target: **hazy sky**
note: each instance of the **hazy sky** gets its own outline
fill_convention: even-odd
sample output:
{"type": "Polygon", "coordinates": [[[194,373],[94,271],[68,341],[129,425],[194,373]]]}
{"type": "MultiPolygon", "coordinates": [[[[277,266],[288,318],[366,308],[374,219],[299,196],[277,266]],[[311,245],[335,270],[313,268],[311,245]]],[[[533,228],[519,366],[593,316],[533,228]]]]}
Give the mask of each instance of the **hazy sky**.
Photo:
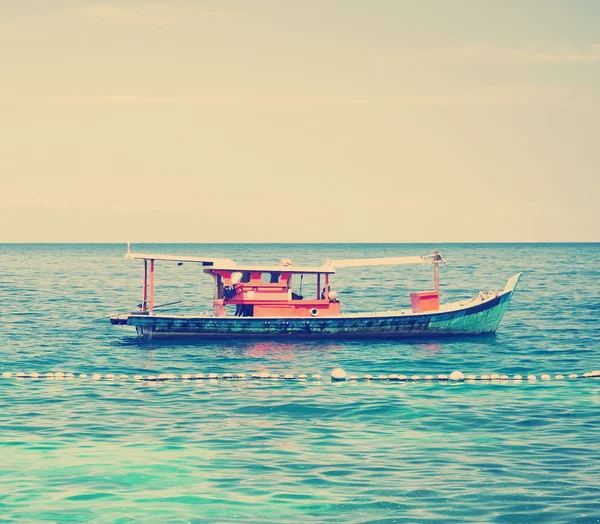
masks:
{"type": "Polygon", "coordinates": [[[0,0],[0,241],[96,241],[249,242],[370,241],[406,242],[483,241],[600,241],[600,3],[596,1],[338,0],[206,1],[198,0],[89,2],[80,0],[0,0]]]}

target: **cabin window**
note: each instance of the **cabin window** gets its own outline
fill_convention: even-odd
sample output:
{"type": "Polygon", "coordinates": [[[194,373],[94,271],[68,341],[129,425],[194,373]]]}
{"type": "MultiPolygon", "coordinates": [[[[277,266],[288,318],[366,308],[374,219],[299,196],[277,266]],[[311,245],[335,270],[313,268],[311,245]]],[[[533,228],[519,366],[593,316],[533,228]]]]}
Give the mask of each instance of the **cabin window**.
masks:
{"type": "Polygon", "coordinates": [[[247,271],[243,271],[245,272],[242,272],[242,276],[240,280],[241,283],[249,283],[251,280],[251,273],[247,271]]]}
{"type": "Polygon", "coordinates": [[[280,282],[280,279],[281,273],[277,272],[265,272],[261,274],[261,282],[265,283],[276,284],[280,282]]]}
{"type": "MultiPolygon", "coordinates": [[[[311,300],[320,298],[320,289],[318,289],[317,284],[318,283],[316,274],[301,274],[294,277],[296,279],[292,285],[290,276],[289,287],[296,297],[303,297],[311,300]]],[[[319,284],[324,284],[324,279],[319,284]]]]}

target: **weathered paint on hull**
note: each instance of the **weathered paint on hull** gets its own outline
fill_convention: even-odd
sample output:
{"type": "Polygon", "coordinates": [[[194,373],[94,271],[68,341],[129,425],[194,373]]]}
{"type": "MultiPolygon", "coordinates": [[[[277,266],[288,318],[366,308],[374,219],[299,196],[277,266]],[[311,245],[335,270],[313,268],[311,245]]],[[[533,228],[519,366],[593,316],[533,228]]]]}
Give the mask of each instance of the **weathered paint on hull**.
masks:
{"type": "Polygon", "coordinates": [[[498,328],[514,291],[514,289],[505,291],[497,297],[460,309],[421,314],[367,315],[314,318],[280,318],[200,317],[157,315],[130,315],[126,324],[136,326],[138,335],[148,338],[171,336],[191,336],[211,338],[250,337],[287,337],[291,338],[318,337],[385,337],[402,338],[424,336],[476,335],[494,333],[498,328]]]}

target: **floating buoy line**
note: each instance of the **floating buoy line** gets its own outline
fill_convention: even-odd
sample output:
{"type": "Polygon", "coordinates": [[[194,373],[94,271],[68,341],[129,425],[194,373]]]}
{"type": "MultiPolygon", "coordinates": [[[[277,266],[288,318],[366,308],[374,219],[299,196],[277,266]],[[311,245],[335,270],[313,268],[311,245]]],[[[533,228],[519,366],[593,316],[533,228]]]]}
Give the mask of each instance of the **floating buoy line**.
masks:
{"type": "MultiPolygon", "coordinates": [[[[279,374],[266,372],[249,374],[243,373],[218,373],[176,374],[172,373],[144,375],[140,374],[131,375],[123,374],[101,374],[97,373],[89,374],[82,373],[78,374],[58,372],[38,373],[11,372],[7,371],[1,374],[1,379],[66,380],[116,381],[169,382],[177,381],[181,382],[202,381],[243,381],[247,380],[258,381],[321,381],[323,377],[319,374],[279,374]]],[[[407,382],[416,383],[420,382],[457,383],[462,382],[503,383],[507,382],[520,383],[524,382],[533,383],[538,380],[545,381],[566,381],[600,378],[600,370],[579,374],[560,374],[522,375],[516,374],[512,376],[496,374],[466,375],[459,371],[454,371],[449,374],[425,375],[382,374],[374,375],[366,374],[362,375],[354,374],[349,374],[341,368],[336,368],[331,373],[331,382],[370,382],[374,381],[385,382],[407,382]]]]}

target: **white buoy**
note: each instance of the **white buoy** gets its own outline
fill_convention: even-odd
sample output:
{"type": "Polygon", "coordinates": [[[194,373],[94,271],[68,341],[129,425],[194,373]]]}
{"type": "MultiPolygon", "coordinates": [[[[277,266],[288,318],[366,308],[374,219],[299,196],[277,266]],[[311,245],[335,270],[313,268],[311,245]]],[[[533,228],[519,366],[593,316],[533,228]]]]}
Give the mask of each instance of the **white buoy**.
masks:
{"type": "Polygon", "coordinates": [[[373,376],[369,374],[365,374],[363,378],[365,379],[363,380],[373,380],[373,376]]]}
{"type": "Polygon", "coordinates": [[[555,377],[556,380],[563,380],[565,378],[564,375],[560,374],[557,374],[555,377]]]}
{"type": "Polygon", "coordinates": [[[5,378],[10,378],[12,377],[12,373],[10,372],[3,372],[2,377],[5,378]]]}
{"type": "Polygon", "coordinates": [[[123,374],[119,376],[119,379],[124,380],[128,380],[129,378],[129,376],[125,374],[123,374]]]}
{"type": "Polygon", "coordinates": [[[100,374],[95,373],[95,374],[92,375],[92,379],[95,380],[100,380],[102,378],[100,374]]]}
{"type": "Polygon", "coordinates": [[[518,381],[522,380],[524,378],[521,375],[517,374],[513,376],[513,380],[518,381]]]}
{"type": "Polygon", "coordinates": [[[50,379],[54,379],[54,373],[48,372],[50,373],[46,373],[45,378],[50,379]]]}
{"type": "Polygon", "coordinates": [[[311,378],[314,380],[318,381],[322,379],[321,375],[319,374],[313,374],[311,378]]]}
{"type": "Polygon", "coordinates": [[[443,374],[439,374],[441,375],[438,375],[437,379],[440,381],[444,381],[448,380],[448,376],[443,374]]]}
{"type": "Polygon", "coordinates": [[[187,381],[192,377],[188,374],[182,374],[181,379],[185,381],[187,381]]]}
{"type": "Polygon", "coordinates": [[[23,372],[17,372],[16,374],[16,378],[21,379],[23,379],[25,377],[25,373],[23,372]]]}
{"type": "Polygon", "coordinates": [[[80,379],[84,379],[88,378],[88,375],[84,373],[80,374],[78,378],[80,379]]]}
{"type": "Polygon", "coordinates": [[[534,375],[528,375],[527,378],[528,381],[536,381],[537,379],[538,378],[534,375]]]}
{"type": "Polygon", "coordinates": [[[410,378],[414,381],[418,381],[420,380],[420,376],[418,375],[414,375],[410,378]]]}
{"type": "MultiPolygon", "coordinates": [[[[168,375],[166,374],[159,374],[158,379],[159,380],[166,380],[168,379],[168,375]]],[[[108,379],[108,376],[107,377],[108,379]]]]}
{"type": "Polygon", "coordinates": [[[233,375],[229,373],[226,373],[222,375],[222,378],[225,379],[232,379],[233,377],[233,375]]]}
{"type": "Polygon", "coordinates": [[[508,375],[501,375],[500,378],[501,381],[505,381],[509,380],[509,379],[508,375]]]}
{"type": "Polygon", "coordinates": [[[396,374],[391,374],[388,376],[388,380],[393,381],[397,381],[398,379],[398,375],[396,374]]]}
{"type": "Polygon", "coordinates": [[[40,374],[36,372],[32,372],[30,376],[32,379],[36,379],[40,377],[40,374]]]}
{"type": "Polygon", "coordinates": [[[108,380],[113,380],[115,379],[115,375],[113,374],[107,374],[106,376],[105,374],[105,379],[108,380]]]}
{"type": "Polygon", "coordinates": [[[157,380],[157,377],[153,375],[149,375],[146,377],[146,381],[151,381],[153,382],[157,380]]]}
{"type": "Polygon", "coordinates": [[[350,375],[348,378],[348,380],[352,381],[356,381],[360,378],[356,375],[350,375]]]}
{"type": "Polygon", "coordinates": [[[134,376],[134,380],[138,380],[139,381],[143,380],[143,376],[138,374],[134,376]]]}
{"type": "Polygon", "coordinates": [[[463,373],[459,371],[453,371],[450,375],[450,377],[449,377],[451,381],[461,381],[465,378],[463,373]]]}
{"type": "Polygon", "coordinates": [[[175,380],[177,379],[177,375],[173,373],[169,373],[168,375],[167,373],[167,378],[170,380],[175,380]]]}
{"type": "Polygon", "coordinates": [[[600,377],[600,370],[595,370],[591,372],[591,377],[600,377]]]}
{"type": "Polygon", "coordinates": [[[577,379],[578,377],[578,375],[576,374],[569,374],[568,378],[571,379],[577,379]]]}
{"type": "Polygon", "coordinates": [[[271,379],[278,380],[280,378],[279,374],[278,374],[272,373],[274,374],[270,374],[269,377],[271,379]]]}
{"type": "Polygon", "coordinates": [[[335,368],[331,373],[331,379],[334,381],[343,381],[345,380],[347,375],[346,371],[340,368],[335,368]]]}
{"type": "Polygon", "coordinates": [[[591,377],[591,373],[589,372],[587,372],[583,374],[584,379],[585,378],[589,378],[591,377]]]}
{"type": "Polygon", "coordinates": [[[293,375],[289,374],[285,374],[283,378],[286,380],[291,380],[295,377],[293,375]]]}
{"type": "Polygon", "coordinates": [[[245,380],[246,378],[246,374],[244,373],[238,373],[237,375],[236,373],[236,378],[240,380],[245,380]]]}
{"type": "Polygon", "coordinates": [[[409,379],[408,378],[406,375],[399,374],[397,380],[401,381],[405,381],[409,379]]]}
{"type": "Polygon", "coordinates": [[[299,374],[298,377],[299,380],[305,380],[309,377],[305,374],[299,374]]]}
{"type": "Polygon", "coordinates": [[[474,381],[476,380],[476,376],[471,374],[469,375],[467,375],[466,378],[467,381],[474,381]]]}
{"type": "Polygon", "coordinates": [[[424,378],[426,381],[430,381],[433,380],[434,377],[431,375],[425,375],[424,378]]]}
{"type": "Polygon", "coordinates": [[[65,378],[69,380],[74,379],[75,375],[72,373],[66,373],[65,376],[65,378]]]}
{"type": "Polygon", "coordinates": [[[211,373],[208,375],[208,379],[213,380],[215,380],[219,378],[219,375],[216,373],[211,373]]]}
{"type": "Polygon", "coordinates": [[[490,376],[488,375],[481,375],[480,380],[486,381],[490,379],[490,376]]]}
{"type": "Polygon", "coordinates": [[[204,374],[202,373],[198,373],[200,374],[196,374],[195,377],[196,380],[204,380],[206,378],[204,374]]]}
{"type": "Polygon", "coordinates": [[[270,377],[270,373],[264,372],[265,373],[260,373],[259,378],[262,379],[268,379],[270,377]]]}
{"type": "Polygon", "coordinates": [[[550,375],[546,374],[542,374],[541,376],[541,380],[549,380],[551,379],[550,375]]]}
{"type": "Polygon", "coordinates": [[[387,376],[385,375],[380,375],[376,378],[379,380],[387,380],[387,376]]]}
{"type": "Polygon", "coordinates": [[[495,374],[490,374],[490,380],[499,380],[501,375],[493,373],[495,374]]]}
{"type": "Polygon", "coordinates": [[[56,372],[54,375],[55,378],[58,379],[63,379],[65,378],[65,374],[62,372],[56,372]]]}

